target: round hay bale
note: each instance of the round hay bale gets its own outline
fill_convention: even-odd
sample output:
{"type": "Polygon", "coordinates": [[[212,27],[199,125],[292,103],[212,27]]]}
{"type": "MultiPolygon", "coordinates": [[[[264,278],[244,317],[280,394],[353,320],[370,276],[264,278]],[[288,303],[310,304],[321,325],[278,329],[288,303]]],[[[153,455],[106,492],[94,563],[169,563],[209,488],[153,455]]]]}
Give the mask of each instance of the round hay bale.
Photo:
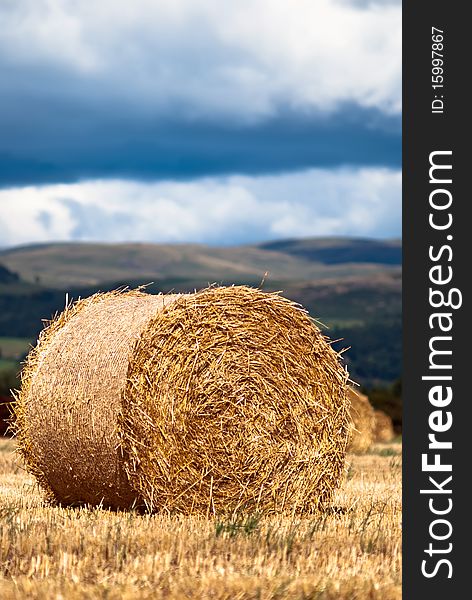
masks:
{"type": "Polygon", "coordinates": [[[348,394],[351,404],[351,417],[352,421],[351,432],[351,440],[348,447],[349,452],[361,454],[367,452],[374,442],[375,420],[374,410],[369,401],[367,396],[349,387],[348,394]]]}
{"type": "Polygon", "coordinates": [[[395,435],[392,420],[390,416],[384,412],[380,410],[375,410],[375,428],[374,437],[376,442],[382,442],[386,443],[390,442],[394,439],[395,435]]]}
{"type": "Polygon", "coordinates": [[[68,504],[82,502],[120,508],[144,504],[148,509],[184,513],[214,514],[237,510],[268,511],[310,511],[329,501],[342,476],[349,433],[349,415],[346,394],[346,374],[336,353],[305,310],[280,296],[241,286],[226,288],[210,288],[194,294],[175,296],[153,296],[139,292],[100,294],[72,305],[45,330],[28,358],[16,411],[19,449],[27,465],[54,501],[68,504]]]}

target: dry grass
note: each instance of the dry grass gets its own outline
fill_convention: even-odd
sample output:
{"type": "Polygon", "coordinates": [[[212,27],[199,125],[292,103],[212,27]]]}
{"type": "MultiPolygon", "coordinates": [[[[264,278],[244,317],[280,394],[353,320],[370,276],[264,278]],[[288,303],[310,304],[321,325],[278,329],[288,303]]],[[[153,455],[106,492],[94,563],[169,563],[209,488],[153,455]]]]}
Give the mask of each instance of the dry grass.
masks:
{"type": "Polygon", "coordinates": [[[264,517],[248,516],[224,520],[213,518],[168,516],[46,506],[34,479],[19,468],[13,452],[15,443],[10,440],[0,441],[0,595],[1,599],[84,600],[186,599],[193,598],[236,600],[316,599],[329,600],[395,600],[401,597],[401,445],[395,444],[373,446],[369,455],[348,457],[351,465],[346,481],[335,497],[333,509],[303,518],[264,517]]]}

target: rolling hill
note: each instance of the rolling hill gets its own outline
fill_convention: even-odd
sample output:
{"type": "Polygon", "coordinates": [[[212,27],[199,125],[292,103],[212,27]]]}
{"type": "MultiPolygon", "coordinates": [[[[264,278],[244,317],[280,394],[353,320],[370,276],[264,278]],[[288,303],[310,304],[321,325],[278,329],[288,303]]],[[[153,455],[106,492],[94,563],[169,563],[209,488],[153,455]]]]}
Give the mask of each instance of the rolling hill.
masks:
{"type": "Polygon", "coordinates": [[[353,377],[367,386],[392,382],[399,377],[401,365],[401,242],[394,240],[380,241],[343,238],[285,240],[249,246],[229,247],[215,247],[193,244],[150,244],[138,243],[116,244],[64,243],[24,246],[0,251],[0,335],[33,339],[42,327],[41,320],[63,309],[66,293],[73,298],[86,296],[98,290],[107,290],[126,285],[133,287],[153,282],[148,288],[149,292],[191,291],[212,284],[250,284],[269,290],[278,290],[306,307],[313,316],[329,327],[328,335],[333,339],[344,338],[336,347],[352,346],[345,356],[353,377]]]}
{"type": "Polygon", "coordinates": [[[343,279],[347,277],[369,277],[390,271],[398,273],[401,262],[401,247],[399,242],[363,240],[346,240],[312,239],[306,240],[290,240],[252,246],[226,247],[215,247],[193,244],[150,244],[140,243],[116,244],[60,243],[19,247],[0,251],[0,262],[10,270],[19,274],[22,280],[54,288],[64,289],[68,287],[91,286],[110,281],[122,282],[139,280],[143,283],[166,280],[194,280],[206,283],[216,281],[226,282],[249,281],[259,284],[265,276],[272,281],[303,281],[343,279]]]}

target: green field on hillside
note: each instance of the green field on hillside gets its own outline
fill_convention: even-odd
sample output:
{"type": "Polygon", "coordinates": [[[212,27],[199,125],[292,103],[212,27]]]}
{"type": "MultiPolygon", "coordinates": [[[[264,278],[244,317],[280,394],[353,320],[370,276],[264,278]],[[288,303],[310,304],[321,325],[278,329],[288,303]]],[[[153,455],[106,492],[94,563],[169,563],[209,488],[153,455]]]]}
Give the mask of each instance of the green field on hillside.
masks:
{"type": "Polygon", "coordinates": [[[0,371],[10,371],[15,369],[18,368],[18,363],[12,360],[8,360],[1,358],[0,359],[0,371]]]}
{"type": "Polygon", "coordinates": [[[28,351],[31,345],[31,340],[27,338],[11,337],[0,337],[0,359],[17,361],[21,359],[28,351]]]}

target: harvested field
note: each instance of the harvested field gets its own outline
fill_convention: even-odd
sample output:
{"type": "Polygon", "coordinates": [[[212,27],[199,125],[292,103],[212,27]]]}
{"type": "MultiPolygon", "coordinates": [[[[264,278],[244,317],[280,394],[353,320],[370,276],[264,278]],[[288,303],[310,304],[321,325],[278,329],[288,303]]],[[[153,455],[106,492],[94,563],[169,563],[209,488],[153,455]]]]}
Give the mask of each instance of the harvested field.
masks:
{"type": "Polygon", "coordinates": [[[397,443],[374,445],[366,456],[348,455],[350,468],[343,486],[335,495],[332,509],[303,518],[257,517],[251,516],[222,520],[212,517],[147,515],[82,508],[58,508],[45,505],[35,480],[21,469],[14,454],[15,440],[0,440],[0,597],[5,600],[48,600],[61,598],[65,600],[165,600],[209,598],[216,600],[281,600],[288,599],[353,600],[400,600],[401,593],[401,445],[397,443]]]}

